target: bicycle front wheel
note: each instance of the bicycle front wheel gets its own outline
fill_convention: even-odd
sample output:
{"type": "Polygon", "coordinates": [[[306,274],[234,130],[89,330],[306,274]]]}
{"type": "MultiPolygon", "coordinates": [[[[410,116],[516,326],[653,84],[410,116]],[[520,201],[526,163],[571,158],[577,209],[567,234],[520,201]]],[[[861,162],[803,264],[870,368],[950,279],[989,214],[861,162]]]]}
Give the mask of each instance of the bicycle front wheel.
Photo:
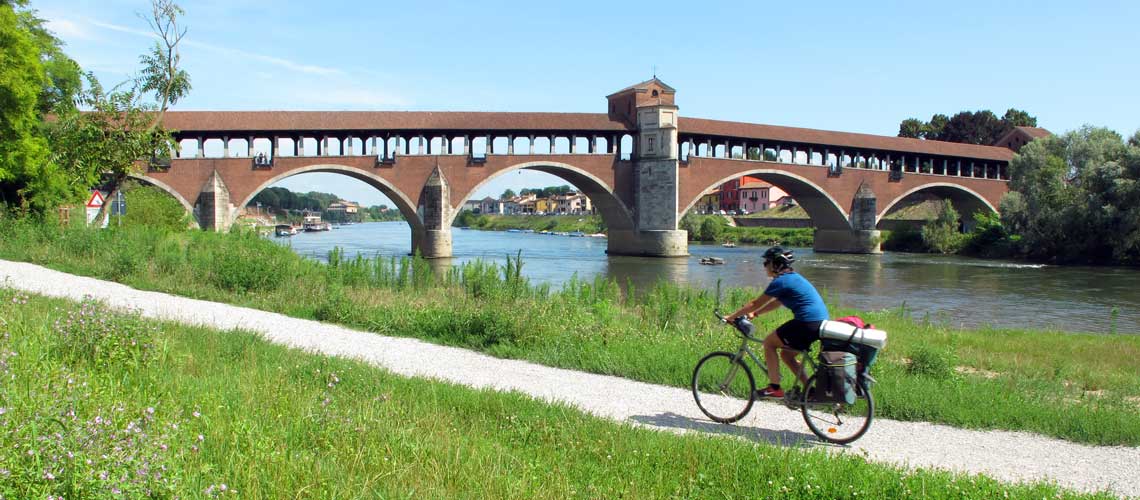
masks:
{"type": "Polygon", "coordinates": [[[824,395],[824,388],[816,388],[817,377],[813,376],[808,382],[806,391],[803,396],[801,411],[804,419],[810,430],[822,440],[837,444],[848,444],[862,437],[869,428],[873,420],[874,402],[870,389],[861,378],[857,383],[861,385],[856,392],[857,396],[853,404],[830,402],[819,402],[818,399],[824,395]]]}
{"type": "Polygon", "coordinates": [[[714,352],[707,355],[699,361],[694,371],[691,385],[694,398],[701,411],[712,420],[722,423],[730,423],[738,421],[748,413],[753,405],[755,394],[755,383],[752,373],[745,363],[734,354],[726,352],[714,352]]]}

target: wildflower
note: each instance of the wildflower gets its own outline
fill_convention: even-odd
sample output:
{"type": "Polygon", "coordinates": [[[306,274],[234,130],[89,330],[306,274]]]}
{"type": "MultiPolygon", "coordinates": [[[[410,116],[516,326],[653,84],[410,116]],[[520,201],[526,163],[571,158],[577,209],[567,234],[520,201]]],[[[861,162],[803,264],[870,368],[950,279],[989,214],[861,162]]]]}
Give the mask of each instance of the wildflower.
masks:
{"type": "Polygon", "coordinates": [[[204,441],[204,435],[200,434],[197,436],[197,440],[200,442],[204,441]]]}
{"type": "Polygon", "coordinates": [[[153,407],[148,407],[146,411],[147,414],[149,415],[153,415],[155,410],[154,409],[153,407]]]}
{"type": "Polygon", "coordinates": [[[50,481],[51,480],[55,480],[56,477],[50,472],[45,472],[44,474],[44,478],[50,481]]]}
{"type": "Polygon", "coordinates": [[[198,411],[194,411],[193,413],[192,411],[192,415],[195,419],[196,418],[200,417],[200,413],[198,411]]]}
{"type": "Polygon", "coordinates": [[[6,414],[8,408],[0,407],[0,415],[2,415],[6,414]]]}

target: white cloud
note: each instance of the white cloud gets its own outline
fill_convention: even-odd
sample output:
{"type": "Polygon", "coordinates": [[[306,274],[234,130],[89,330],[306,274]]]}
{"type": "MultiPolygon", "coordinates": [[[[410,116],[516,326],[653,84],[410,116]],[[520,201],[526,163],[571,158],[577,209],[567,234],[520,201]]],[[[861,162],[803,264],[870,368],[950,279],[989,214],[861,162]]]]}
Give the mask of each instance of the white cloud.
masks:
{"type": "Polygon", "coordinates": [[[273,56],[248,52],[243,50],[220,46],[191,40],[188,39],[183,42],[188,46],[197,47],[241,58],[250,59],[255,59],[263,62],[282,67],[291,71],[308,74],[321,75],[326,76],[330,75],[343,74],[342,70],[334,68],[305,64],[273,56]]]}
{"type": "Polygon", "coordinates": [[[82,26],[68,19],[51,19],[47,21],[47,28],[52,32],[61,37],[69,39],[90,40],[95,40],[95,36],[82,26]]]}

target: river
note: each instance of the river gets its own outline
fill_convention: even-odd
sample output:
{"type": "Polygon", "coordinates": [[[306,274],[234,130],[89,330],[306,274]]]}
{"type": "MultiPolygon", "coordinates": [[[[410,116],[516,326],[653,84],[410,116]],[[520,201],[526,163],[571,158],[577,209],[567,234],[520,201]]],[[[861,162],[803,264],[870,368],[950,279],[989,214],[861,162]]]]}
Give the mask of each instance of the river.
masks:
{"type": "MultiPolygon", "coordinates": [[[[1140,269],[1112,267],[1045,266],[1020,262],[975,259],[963,257],[897,253],[877,255],[816,254],[810,249],[796,249],[797,270],[814,283],[830,302],[865,310],[905,307],[912,315],[957,327],[1001,327],[1052,328],[1066,331],[1140,333],[1140,269]]],[[[631,283],[642,289],[661,279],[696,287],[713,288],[719,279],[725,287],[750,286],[759,288],[767,283],[760,261],[765,247],[745,246],[726,248],[716,245],[690,244],[690,258],[661,259],[605,255],[606,239],[454,229],[452,265],[477,259],[504,263],[507,255],[522,251],[524,275],[534,282],[558,286],[575,274],[588,281],[599,275],[631,283]],[[698,259],[707,256],[724,258],[725,265],[700,265],[698,259]]],[[[300,255],[324,260],[331,249],[340,246],[348,256],[403,256],[410,248],[410,227],[402,221],[348,225],[329,232],[307,233],[276,240],[291,247],[300,255]]]]}

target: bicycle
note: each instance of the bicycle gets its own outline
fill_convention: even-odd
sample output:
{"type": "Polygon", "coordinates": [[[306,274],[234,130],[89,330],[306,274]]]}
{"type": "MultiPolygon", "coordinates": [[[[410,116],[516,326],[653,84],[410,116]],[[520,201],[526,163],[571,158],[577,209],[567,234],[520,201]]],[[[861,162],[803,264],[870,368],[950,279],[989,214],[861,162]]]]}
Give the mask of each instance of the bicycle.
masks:
{"type": "MultiPolygon", "coordinates": [[[[734,326],[742,340],[736,353],[717,351],[708,354],[699,361],[694,369],[691,386],[698,408],[713,421],[728,424],[735,422],[747,415],[757,398],[755,379],[745,360],[750,358],[766,377],[768,373],[765,363],[756,356],[748,343],[764,341],[754,336],[755,327],[747,320],[730,323],[717,311],[713,311],[722,323],[734,326]]],[[[790,409],[800,411],[809,429],[822,440],[836,444],[851,443],[864,435],[872,424],[875,402],[869,385],[873,380],[859,369],[855,381],[855,402],[850,404],[843,401],[835,402],[835,396],[828,393],[830,388],[819,383],[823,378],[818,370],[820,366],[809,350],[798,352],[801,357],[802,377],[796,375],[796,385],[786,393],[782,403],[790,409]]]]}

